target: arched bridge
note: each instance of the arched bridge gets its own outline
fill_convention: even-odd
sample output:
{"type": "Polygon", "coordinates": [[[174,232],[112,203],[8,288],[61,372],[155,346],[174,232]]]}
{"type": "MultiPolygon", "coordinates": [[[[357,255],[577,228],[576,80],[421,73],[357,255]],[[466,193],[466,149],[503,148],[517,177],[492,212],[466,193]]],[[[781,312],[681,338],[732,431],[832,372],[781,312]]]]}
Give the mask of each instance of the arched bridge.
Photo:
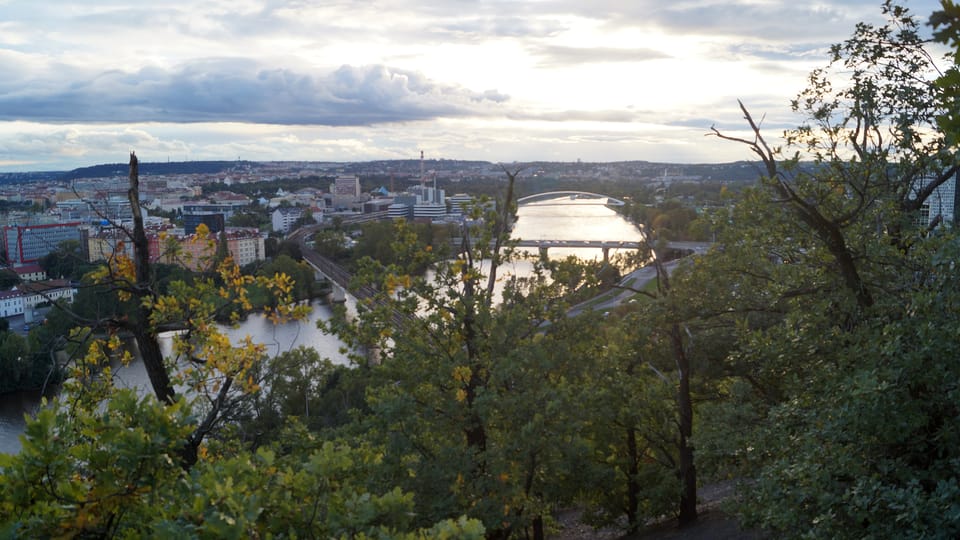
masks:
{"type": "Polygon", "coordinates": [[[555,191],[553,192],[545,192],[527,196],[517,199],[518,205],[542,201],[551,201],[543,203],[546,205],[583,204],[579,201],[587,200],[592,201],[608,206],[624,206],[625,202],[610,196],[596,193],[577,191],[555,191]]]}

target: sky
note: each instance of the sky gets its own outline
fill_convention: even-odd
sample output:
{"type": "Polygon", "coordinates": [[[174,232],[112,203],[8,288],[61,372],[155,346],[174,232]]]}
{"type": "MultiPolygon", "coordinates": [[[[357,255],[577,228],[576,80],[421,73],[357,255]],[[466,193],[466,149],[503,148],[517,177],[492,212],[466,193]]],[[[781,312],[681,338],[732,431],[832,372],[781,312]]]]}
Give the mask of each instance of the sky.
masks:
{"type": "MultiPolygon", "coordinates": [[[[826,65],[828,47],[849,37],[858,21],[881,23],[881,0],[389,0],[167,0],[149,3],[114,0],[0,0],[0,171],[63,170],[102,163],[126,162],[131,150],[143,161],[248,160],[354,161],[427,158],[484,160],[494,162],[639,160],[688,163],[724,162],[752,158],[744,146],[707,136],[712,126],[733,134],[745,126],[736,100],[742,100],[773,137],[799,122],[788,106],[811,70],[826,65]]],[[[902,0],[923,21],[939,6],[938,0],[902,0]]]]}

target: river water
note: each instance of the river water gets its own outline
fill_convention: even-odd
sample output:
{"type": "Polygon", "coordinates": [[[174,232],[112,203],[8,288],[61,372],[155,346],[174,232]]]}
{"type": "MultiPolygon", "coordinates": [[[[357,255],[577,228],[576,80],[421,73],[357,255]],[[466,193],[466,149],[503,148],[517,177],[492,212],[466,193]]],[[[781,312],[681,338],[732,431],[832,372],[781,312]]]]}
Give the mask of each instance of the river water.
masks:
{"type": "MultiPolygon", "coordinates": [[[[562,198],[521,205],[518,210],[512,236],[520,239],[535,240],[580,240],[639,241],[643,237],[636,227],[609,208],[590,200],[562,198]]],[[[235,328],[226,328],[225,332],[235,344],[249,334],[254,342],[265,344],[271,357],[298,346],[312,347],[335,363],[347,365],[350,360],[339,351],[343,344],[334,336],[322,333],[316,326],[316,320],[327,320],[332,314],[329,306],[315,302],[309,320],[291,322],[276,326],[261,315],[253,315],[235,328]]],[[[10,453],[20,451],[19,436],[25,428],[24,415],[35,411],[40,402],[39,392],[19,392],[0,396],[0,452],[10,453]]],[[[115,370],[119,383],[127,387],[137,387],[149,392],[149,382],[142,362],[136,361],[129,365],[115,370]]],[[[549,251],[550,258],[563,258],[572,255],[585,259],[594,259],[602,257],[600,249],[552,247],[549,251]]],[[[511,272],[522,274],[529,271],[530,263],[520,260],[510,268],[511,272]]]]}
{"type": "MultiPolygon", "coordinates": [[[[315,348],[323,356],[338,364],[347,365],[350,361],[340,350],[342,343],[334,337],[323,333],[316,326],[317,320],[328,320],[333,315],[330,306],[319,302],[313,302],[313,310],[307,320],[288,322],[277,326],[261,314],[251,315],[235,328],[221,327],[234,344],[238,343],[249,334],[254,342],[264,344],[270,357],[296,347],[303,346],[315,348]]],[[[20,445],[19,436],[25,428],[24,414],[33,412],[40,405],[40,391],[27,391],[0,395],[0,452],[10,453],[19,451],[20,445]]],[[[119,386],[140,389],[144,392],[150,392],[151,388],[145,368],[140,359],[136,359],[127,366],[114,366],[115,380],[119,386]]],[[[173,337],[165,336],[160,340],[165,353],[169,353],[173,337]]],[[[50,391],[48,397],[54,394],[50,391]]]]}

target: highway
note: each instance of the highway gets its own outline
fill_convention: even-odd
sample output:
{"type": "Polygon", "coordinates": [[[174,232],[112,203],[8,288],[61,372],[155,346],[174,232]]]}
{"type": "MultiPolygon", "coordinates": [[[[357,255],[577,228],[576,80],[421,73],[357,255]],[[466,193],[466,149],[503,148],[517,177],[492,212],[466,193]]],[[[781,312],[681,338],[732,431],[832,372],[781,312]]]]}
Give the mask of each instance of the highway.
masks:
{"type": "MultiPolygon", "coordinates": [[[[629,273],[618,282],[617,287],[579,304],[571,308],[568,313],[571,316],[577,316],[587,311],[606,312],[627,301],[635,295],[635,290],[639,290],[646,286],[650,281],[656,279],[656,267],[650,264],[629,273]]],[[[672,272],[683,259],[679,259],[668,262],[663,265],[668,274],[672,272]]]]}

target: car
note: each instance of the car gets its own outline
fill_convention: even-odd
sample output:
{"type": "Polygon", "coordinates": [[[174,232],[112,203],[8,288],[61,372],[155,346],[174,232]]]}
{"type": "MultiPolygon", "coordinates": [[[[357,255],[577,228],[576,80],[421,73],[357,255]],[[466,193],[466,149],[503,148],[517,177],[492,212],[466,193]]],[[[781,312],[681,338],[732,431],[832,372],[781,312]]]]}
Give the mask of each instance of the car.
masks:
{"type": "Polygon", "coordinates": [[[24,332],[25,331],[29,331],[31,328],[30,324],[24,324],[22,328],[24,332]]]}

